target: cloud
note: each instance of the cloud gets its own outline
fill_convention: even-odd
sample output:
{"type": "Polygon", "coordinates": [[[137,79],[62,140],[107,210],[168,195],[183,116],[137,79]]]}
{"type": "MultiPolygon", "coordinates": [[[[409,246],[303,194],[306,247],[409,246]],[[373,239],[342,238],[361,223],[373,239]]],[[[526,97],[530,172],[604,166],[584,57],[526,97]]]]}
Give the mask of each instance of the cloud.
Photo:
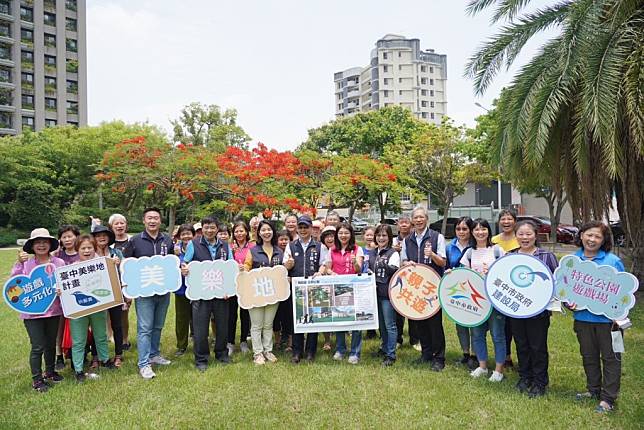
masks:
{"type": "Polygon", "coordinates": [[[222,298],[236,295],[236,278],[239,273],[239,267],[236,261],[232,260],[217,260],[211,261],[192,262],[188,264],[189,274],[186,278],[186,297],[191,300],[210,300],[214,298],[222,298]]]}
{"type": "Polygon", "coordinates": [[[161,295],[178,290],[181,286],[181,276],[179,266],[179,258],[174,255],[163,256],[157,255],[152,257],[128,258],[124,259],[120,267],[122,277],[123,293],[127,298],[148,297],[155,295],[161,295]]]}
{"type": "Polygon", "coordinates": [[[290,285],[288,281],[288,272],[284,266],[279,266],[254,269],[249,272],[240,272],[237,277],[237,293],[239,306],[244,309],[248,309],[256,307],[260,307],[286,300],[290,295],[290,285]]]}

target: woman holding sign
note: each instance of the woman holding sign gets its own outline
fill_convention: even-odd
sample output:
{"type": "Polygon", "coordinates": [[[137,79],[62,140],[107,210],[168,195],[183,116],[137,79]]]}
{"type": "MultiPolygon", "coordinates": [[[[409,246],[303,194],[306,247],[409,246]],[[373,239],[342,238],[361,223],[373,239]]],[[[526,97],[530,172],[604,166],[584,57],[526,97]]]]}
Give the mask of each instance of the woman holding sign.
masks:
{"type": "MultiPolygon", "coordinates": [[[[528,318],[512,318],[511,328],[516,345],[518,361],[518,370],[520,378],[516,386],[520,392],[527,392],[530,397],[536,397],[543,396],[549,381],[548,374],[548,362],[549,358],[547,340],[551,314],[549,310],[545,310],[538,315],[528,318]]],[[[515,232],[520,248],[512,252],[521,254],[532,255],[540,260],[554,273],[557,266],[557,258],[553,253],[540,248],[537,240],[538,228],[534,222],[527,220],[517,222],[515,232]]]]}
{"type": "MultiPolygon", "coordinates": [[[[601,400],[595,411],[602,413],[612,411],[619,393],[621,378],[621,354],[614,351],[612,330],[620,332],[615,322],[604,316],[595,314],[587,310],[579,310],[574,312],[574,330],[577,336],[587,381],[587,392],[577,394],[577,399],[596,399],[601,400]]],[[[583,261],[591,261],[599,265],[606,265],[611,266],[621,272],[626,271],[620,258],[610,252],[612,248],[612,234],[610,229],[605,223],[594,221],[585,224],[580,228],[577,244],[580,248],[574,255],[578,257],[583,261]]],[[[575,309],[576,305],[570,305],[571,309],[575,309]]]]}
{"type": "MultiPolygon", "coordinates": [[[[470,373],[472,377],[477,378],[488,375],[487,362],[488,357],[486,335],[489,328],[494,346],[496,367],[489,380],[495,382],[499,382],[503,380],[504,365],[506,354],[505,323],[505,316],[494,309],[487,321],[481,325],[472,328],[472,341],[474,350],[480,365],[470,373]]],[[[471,232],[471,248],[466,251],[460,261],[463,266],[474,270],[485,276],[489,268],[494,261],[504,255],[503,249],[498,245],[491,244],[491,228],[487,220],[479,218],[473,221],[471,232]]]]}
{"type": "MultiPolygon", "coordinates": [[[[238,304],[237,296],[233,296],[228,299],[229,307],[228,338],[228,348],[234,350],[235,340],[235,336],[239,310],[240,330],[240,351],[247,354],[249,351],[247,340],[250,335],[250,318],[248,310],[240,308],[238,304]]],[[[243,270],[243,265],[246,258],[254,244],[251,240],[249,228],[243,220],[237,220],[233,226],[233,233],[232,250],[234,255],[234,259],[240,266],[240,270],[243,270]]]]}
{"type": "MultiPolygon", "coordinates": [[[[352,227],[349,223],[343,222],[338,224],[335,236],[334,247],[326,255],[326,259],[324,262],[326,274],[354,274],[361,273],[363,264],[364,256],[363,249],[355,244],[355,235],[352,227]]],[[[362,331],[354,330],[351,336],[351,346],[348,361],[351,364],[357,364],[359,361],[362,343],[362,331]]],[[[339,361],[343,359],[346,352],[346,332],[336,332],[336,351],[333,357],[334,360],[339,361]]]]}
{"type": "MultiPolygon", "coordinates": [[[[46,392],[48,388],[47,382],[57,383],[65,379],[55,371],[55,365],[56,341],[60,317],[62,313],[62,309],[59,298],[57,296],[47,311],[41,314],[20,314],[28,334],[31,346],[30,357],[30,365],[32,377],[32,388],[39,392],[46,392]],[[43,356],[45,363],[45,374],[42,373],[42,364],[43,356]]],[[[52,264],[57,267],[61,267],[66,264],[62,259],[51,256],[50,252],[58,248],[59,243],[45,228],[37,228],[32,231],[30,237],[23,246],[23,251],[19,253],[17,263],[12,267],[11,276],[22,275],[29,276],[37,266],[45,264],[52,264]],[[28,256],[33,253],[33,257],[28,256]]]]}
{"type": "MultiPolygon", "coordinates": [[[[279,304],[275,303],[260,307],[256,307],[249,309],[251,325],[250,329],[255,365],[263,365],[267,361],[273,363],[277,361],[277,357],[272,353],[273,345],[273,323],[279,304]]],[[[272,224],[266,220],[261,220],[258,226],[258,235],[256,244],[247,255],[244,265],[245,270],[249,270],[264,267],[273,267],[282,264],[283,257],[283,253],[277,245],[277,237],[275,229],[272,224]]]]}

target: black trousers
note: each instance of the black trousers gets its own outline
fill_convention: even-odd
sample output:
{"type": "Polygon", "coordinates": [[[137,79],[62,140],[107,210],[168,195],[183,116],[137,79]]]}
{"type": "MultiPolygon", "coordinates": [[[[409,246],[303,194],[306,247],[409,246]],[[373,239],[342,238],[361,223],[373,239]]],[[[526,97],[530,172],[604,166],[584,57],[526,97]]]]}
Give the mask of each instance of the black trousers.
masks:
{"type": "Polygon", "coordinates": [[[26,329],[30,340],[31,347],[29,360],[32,377],[34,380],[42,378],[42,360],[44,355],[45,369],[47,373],[54,372],[55,368],[56,348],[56,340],[60,316],[52,317],[28,319],[23,320],[26,329]]]}
{"type": "Polygon", "coordinates": [[[445,362],[445,352],[446,344],[442,321],[442,310],[439,310],[435,315],[425,320],[415,321],[409,320],[410,331],[413,328],[419,337],[422,350],[422,358],[428,361],[445,362]]]}
{"type": "Polygon", "coordinates": [[[511,329],[515,341],[518,360],[518,370],[520,378],[530,382],[541,387],[545,387],[549,384],[548,369],[549,360],[548,345],[548,331],[550,324],[550,312],[546,311],[537,317],[524,319],[512,318],[511,329]]]}
{"type": "Polygon", "coordinates": [[[273,331],[281,333],[281,340],[283,344],[289,336],[293,334],[293,311],[292,298],[290,295],[287,300],[280,302],[278,308],[274,321],[273,326],[273,331]]]}
{"type": "Polygon", "coordinates": [[[574,329],[580,345],[580,351],[587,380],[587,388],[589,392],[600,395],[600,399],[610,404],[614,404],[619,394],[621,379],[621,354],[614,352],[612,346],[611,323],[593,323],[575,320],[574,329]]]}
{"type": "Polygon", "coordinates": [[[238,316],[238,309],[239,311],[239,318],[241,322],[240,343],[246,341],[250,334],[250,316],[248,310],[240,308],[239,309],[237,296],[232,296],[227,301],[229,305],[228,330],[227,339],[227,343],[235,344],[235,338],[238,316]]]}
{"type": "Polygon", "coordinates": [[[210,356],[210,351],[208,339],[210,320],[212,315],[215,322],[215,342],[214,351],[216,359],[220,359],[228,355],[227,343],[229,312],[229,304],[227,300],[215,298],[211,300],[197,300],[191,302],[194,333],[194,352],[196,364],[207,364],[210,356]]]}
{"type": "MultiPolygon", "coordinates": [[[[513,334],[512,327],[512,323],[517,319],[510,318],[506,318],[505,321],[505,325],[506,347],[506,356],[511,356],[511,349],[513,334]]],[[[515,342],[516,344],[516,340],[515,338],[515,342]]]]}
{"type": "MultiPolygon", "coordinates": [[[[396,318],[397,334],[398,332],[397,339],[397,343],[403,345],[403,330],[405,321],[405,317],[398,313],[397,312],[396,318]]],[[[411,320],[409,320],[409,341],[410,345],[414,345],[419,342],[419,338],[416,333],[416,329],[415,325],[411,324],[411,320]]]]}
{"type": "Polygon", "coordinates": [[[318,333],[306,333],[306,343],[304,334],[293,334],[292,340],[293,356],[297,355],[302,356],[305,351],[307,355],[308,354],[315,355],[317,351],[318,333]]]}
{"type": "Polygon", "coordinates": [[[114,339],[115,347],[115,355],[123,355],[123,338],[122,315],[123,313],[121,305],[119,305],[109,309],[110,323],[112,330],[114,339]]]}

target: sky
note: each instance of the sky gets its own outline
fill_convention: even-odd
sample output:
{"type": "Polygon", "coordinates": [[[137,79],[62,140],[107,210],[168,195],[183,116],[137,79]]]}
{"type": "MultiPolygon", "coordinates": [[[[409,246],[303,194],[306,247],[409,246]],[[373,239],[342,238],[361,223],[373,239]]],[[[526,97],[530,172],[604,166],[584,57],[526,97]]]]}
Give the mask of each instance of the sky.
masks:
{"type": "Polygon", "coordinates": [[[368,0],[265,0],[261,1],[135,0],[87,0],[88,88],[89,125],[117,119],[129,122],[149,122],[170,130],[170,120],[178,117],[182,107],[192,102],[237,109],[239,123],[255,142],[260,141],[278,150],[293,150],[306,139],[308,129],[317,127],[334,119],[334,94],[333,73],[350,67],[367,65],[376,41],[389,33],[420,39],[421,49],[432,49],[447,56],[448,71],[447,92],[447,114],[459,124],[474,125],[476,116],[485,112],[476,102],[488,108],[503,86],[509,83],[515,70],[535,53],[545,37],[539,37],[528,45],[513,68],[500,74],[482,98],[475,98],[471,82],[462,75],[468,58],[483,41],[498,29],[498,25],[491,26],[488,12],[472,18],[465,13],[466,1],[456,0],[394,1],[368,0]]]}

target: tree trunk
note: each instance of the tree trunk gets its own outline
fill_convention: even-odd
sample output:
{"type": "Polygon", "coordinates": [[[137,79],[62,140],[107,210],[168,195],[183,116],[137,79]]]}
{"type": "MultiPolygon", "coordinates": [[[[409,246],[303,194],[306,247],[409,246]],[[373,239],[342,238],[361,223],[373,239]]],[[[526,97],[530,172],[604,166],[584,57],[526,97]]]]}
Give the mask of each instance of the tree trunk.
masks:
{"type": "Polygon", "coordinates": [[[382,195],[379,195],[377,199],[379,207],[380,213],[380,223],[383,223],[385,218],[386,206],[386,202],[382,197],[382,195]]]}
{"type": "Polygon", "coordinates": [[[349,212],[347,222],[350,223],[351,223],[355,212],[356,207],[356,203],[352,203],[349,208],[349,212]]]}
{"type": "Polygon", "coordinates": [[[451,202],[449,202],[444,206],[443,213],[444,211],[442,224],[441,229],[441,233],[444,237],[445,236],[448,217],[449,209],[451,202]]]}
{"type": "Polygon", "coordinates": [[[176,212],[176,208],[171,206],[168,210],[168,230],[169,234],[172,234],[174,229],[175,223],[176,212]]]}

